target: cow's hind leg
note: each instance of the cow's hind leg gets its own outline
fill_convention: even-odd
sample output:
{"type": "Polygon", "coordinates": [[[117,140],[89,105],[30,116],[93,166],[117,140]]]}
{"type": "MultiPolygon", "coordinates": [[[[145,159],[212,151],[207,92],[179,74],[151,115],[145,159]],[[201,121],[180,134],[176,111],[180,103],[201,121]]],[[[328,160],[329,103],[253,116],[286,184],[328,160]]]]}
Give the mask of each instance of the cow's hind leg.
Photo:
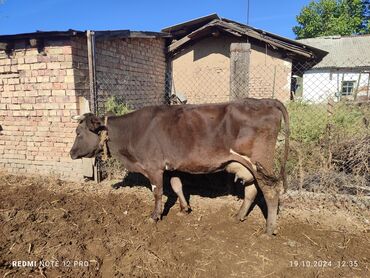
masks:
{"type": "MultiPolygon", "coordinates": [[[[237,219],[241,221],[244,220],[245,217],[247,213],[257,194],[257,190],[255,185],[253,182],[252,184],[245,186],[245,195],[244,200],[239,211],[237,215],[237,219]]],[[[254,179],[254,178],[252,174],[246,167],[241,164],[237,162],[231,162],[225,168],[227,172],[235,174],[236,177],[241,179],[246,183],[251,183],[254,179]]]]}
{"type": "Polygon", "coordinates": [[[243,221],[245,218],[250,207],[254,201],[257,194],[257,189],[254,183],[251,184],[246,186],[245,186],[244,190],[245,194],[243,202],[237,215],[237,220],[243,221]]]}
{"type": "Polygon", "coordinates": [[[187,202],[183,193],[182,184],[182,183],[179,177],[173,177],[170,179],[170,183],[173,190],[177,195],[179,200],[180,206],[180,212],[183,213],[188,213],[192,210],[191,209],[187,202]]]}
{"type": "Polygon", "coordinates": [[[272,235],[277,233],[276,225],[277,219],[277,215],[279,196],[278,192],[276,187],[262,184],[262,186],[260,185],[261,190],[264,196],[267,206],[267,213],[266,232],[268,235],[272,235]]]}
{"type": "Polygon", "coordinates": [[[151,215],[151,219],[155,221],[159,220],[161,216],[162,212],[162,206],[163,186],[163,171],[158,171],[148,175],[150,181],[152,185],[152,189],[155,200],[155,204],[154,209],[151,215]]]}

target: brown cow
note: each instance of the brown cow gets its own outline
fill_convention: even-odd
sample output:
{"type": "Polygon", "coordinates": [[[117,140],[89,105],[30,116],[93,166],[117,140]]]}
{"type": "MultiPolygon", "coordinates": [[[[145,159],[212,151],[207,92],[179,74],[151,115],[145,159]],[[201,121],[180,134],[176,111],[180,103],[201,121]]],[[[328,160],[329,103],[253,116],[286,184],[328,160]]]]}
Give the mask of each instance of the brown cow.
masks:
{"type": "MultiPolygon", "coordinates": [[[[125,115],[108,117],[106,125],[103,120],[90,113],[81,116],[76,130],[77,136],[70,153],[72,159],[95,156],[103,150],[105,144],[111,155],[120,160],[128,171],[141,173],[149,179],[152,185],[155,201],[155,206],[151,217],[154,221],[160,218],[162,211],[163,177],[164,171],[179,171],[191,173],[209,173],[225,170],[252,185],[245,186],[245,198],[237,216],[240,221],[244,218],[257,193],[256,185],[261,189],[267,204],[268,212],[266,233],[270,235],[274,233],[276,224],[278,201],[280,190],[276,183],[281,179],[286,190],[286,183],[285,166],[288,154],[289,124],[287,110],[281,102],[271,99],[255,99],[249,98],[235,102],[216,104],[168,106],[164,105],[147,107],[125,115]],[[281,168],[280,177],[276,178],[272,175],[275,147],[282,117],[285,123],[285,150],[281,168]],[[104,133],[108,133],[107,141],[101,137],[104,133]]],[[[189,210],[189,206],[184,198],[181,181],[178,177],[173,177],[170,182],[173,189],[179,197],[180,205],[183,212],[189,210]]]]}

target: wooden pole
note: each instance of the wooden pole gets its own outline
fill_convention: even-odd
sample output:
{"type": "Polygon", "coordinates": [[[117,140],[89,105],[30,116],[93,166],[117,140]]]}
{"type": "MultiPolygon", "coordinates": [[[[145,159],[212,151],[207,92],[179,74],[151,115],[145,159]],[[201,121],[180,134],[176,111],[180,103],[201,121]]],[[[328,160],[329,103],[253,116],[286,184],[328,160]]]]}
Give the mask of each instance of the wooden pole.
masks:
{"type": "Polygon", "coordinates": [[[230,100],[240,99],[249,96],[249,72],[250,58],[251,44],[243,42],[241,43],[231,43],[230,48],[230,100]]]}
{"type": "Polygon", "coordinates": [[[97,106],[96,83],[96,79],[95,74],[96,76],[95,67],[95,36],[94,31],[87,30],[87,41],[88,59],[89,77],[90,99],[90,111],[95,114],[97,111],[97,106]]]}
{"type": "MultiPolygon", "coordinates": [[[[87,30],[87,40],[88,60],[89,78],[90,100],[90,111],[95,114],[99,113],[98,112],[97,98],[96,83],[96,79],[95,56],[95,35],[94,31],[87,30]]],[[[95,161],[94,170],[94,180],[99,183],[101,180],[100,159],[96,159],[95,161]]]]}
{"type": "Polygon", "coordinates": [[[358,100],[357,99],[358,91],[361,80],[361,74],[362,74],[360,71],[359,76],[356,86],[356,89],[354,90],[354,94],[353,98],[354,96],[354,101],[358,100]]]}
{"type": "Polygon", "coordinates": [[[327,110],[328,117],[327,128],[328,152],[327,169],[329,170],[331,169],[332,159],[332,118],[334,106],[334,102],[332,98],[330,98],[328,99],[327,110]]]}
{"type": "Polygon", "coordinates": [[[272,97],[274,100],[275,96],[275,89],[276,75],[276,64],[274,67],[273,82],[272,93],[272,97]]]}

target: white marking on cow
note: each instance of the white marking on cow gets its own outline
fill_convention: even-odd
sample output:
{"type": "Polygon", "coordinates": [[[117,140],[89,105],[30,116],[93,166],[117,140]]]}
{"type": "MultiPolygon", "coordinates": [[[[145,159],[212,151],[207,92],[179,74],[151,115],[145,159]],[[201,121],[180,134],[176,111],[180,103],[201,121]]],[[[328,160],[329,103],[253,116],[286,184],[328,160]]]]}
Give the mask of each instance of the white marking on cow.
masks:
{"type": "Polygon", "coordinates": [[[237,155],[244,159],[251,164],[254,170],[258,169],[257,168],[255,164],[253,163],[252,162],[250,158],[248,156],[242,155],[236,152],[232,149],[230,149],[230,153],[236,155],[237,155]]]}

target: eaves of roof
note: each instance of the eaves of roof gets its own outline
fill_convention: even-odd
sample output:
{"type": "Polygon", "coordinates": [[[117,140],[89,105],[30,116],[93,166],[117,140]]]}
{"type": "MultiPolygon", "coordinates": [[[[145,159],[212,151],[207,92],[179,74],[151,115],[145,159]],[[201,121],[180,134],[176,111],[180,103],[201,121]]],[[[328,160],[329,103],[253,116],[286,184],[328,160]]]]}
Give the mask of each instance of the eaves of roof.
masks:
{"type": "MultiPolygon", "coordinates": [[[[216,30],[216,29],[230,34],[237,37],[247,37],[256,39],[269,45],[276,50],[280,49],[291,53],[298,57],[300,57],[304,60],[313,60],[320,61],[327,53],[326,51],[297,42],[271,33],[232,21],[232,20],[216,18],[206,24],[184,36],[178,40],[169,45],[168,52],[173,55],[185,48],[193,41],[208,35],[216,30]]],[[[191,26],[185,25],[189,28],[191,26]]]]}

